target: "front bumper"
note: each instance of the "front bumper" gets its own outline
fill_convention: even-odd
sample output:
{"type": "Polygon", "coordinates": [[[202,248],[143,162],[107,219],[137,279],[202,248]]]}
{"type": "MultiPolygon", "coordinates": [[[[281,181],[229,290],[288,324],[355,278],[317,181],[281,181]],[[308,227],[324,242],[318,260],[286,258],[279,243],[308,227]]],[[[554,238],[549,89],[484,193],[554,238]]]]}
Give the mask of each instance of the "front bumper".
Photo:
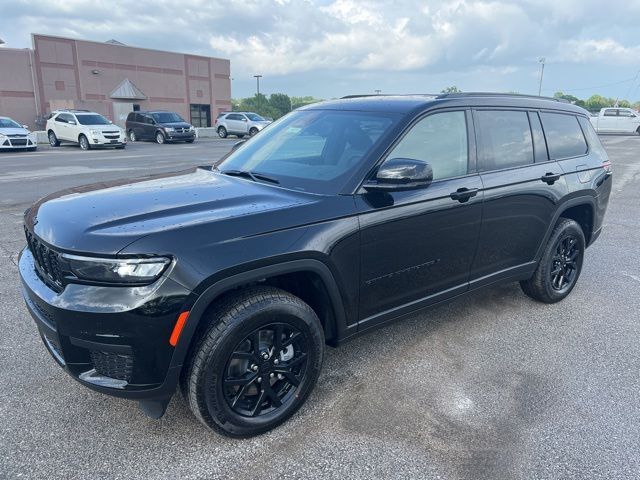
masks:
{"type": "Polygon", "coordinates": [[[111,147],[115,147],[119,146],[126,145],[127,141],[126,135],[114,134],[92,133],[90,136],[89,141],[92,146],[111,147]]]}
{"type": "Polygon", "coordinates": [[[179,314],[188,303],[191,292],[164,276],[152,285],[144,287],[106,287],[70,284],[60,293],[49,288],[37,274],[31,252],[26,248],[20,255],[19,268],[26,305],[36,324],[45,345],[58,364],[77,381],[94,390],[116,396],[141,400],[171,397],[175,389],[181,366],[169,366],[175,349],[167,343],[179,314]]]}
{"type": "Polygon", "coordinates": [[[30,136],[18,137],[7,137],[3,140],[0,139],[0,149],[29,149],[37,147],[37,142],[35,138],[29,135],[30,136]]]}
{"type": "Polygon", "coordinates": [[[181,141],[194,140],[196,135],[194,131],[180,132],[172,131],[174,132],[165,131],[165,137],[167,141],[181,141]]]}

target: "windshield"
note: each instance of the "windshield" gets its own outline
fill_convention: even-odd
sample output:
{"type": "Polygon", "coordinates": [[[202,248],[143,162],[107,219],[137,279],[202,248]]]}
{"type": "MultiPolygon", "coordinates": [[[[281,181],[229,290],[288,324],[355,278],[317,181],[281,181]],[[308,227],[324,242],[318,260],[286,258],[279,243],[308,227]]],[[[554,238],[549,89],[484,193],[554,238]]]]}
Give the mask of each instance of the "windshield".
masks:
{"type": "Polygon", "coordinates": [[[259,115],[254,113],[246,113],[248,114],[244,114],[252,121],[264,121],[265,119],[259,115]]]}
{"type": "Polygon", "coordinates": [[[317,193],[332,194],[338,193],[385,131],[395,124],[401,115],[373,112],[338,111],[324,110],[304,110],[290,113],[230,154],[218,167],[221,172],[246,171],[257,174],[267,175],[276,180],[284,187],[317,193]]]}
{"type": "Polygon", "coordinates": [[[78,122],[83,125],[109,125],[110,121],[101,115],[97,114],[90,114],[88,115],[76,115],[78,122]]]}
{"type": "Polygon", "coordinates": [[[183,118],[177,114],[172,112],[163,112],[159,113],[150,114],[157,123],[169,123],[186,122],[183,118]]]}
{"type": "Polygon", "coordinates": [[[23,127],[11,119],[5,118],[0,118],[0,128],[21,128],[23,127]]]}

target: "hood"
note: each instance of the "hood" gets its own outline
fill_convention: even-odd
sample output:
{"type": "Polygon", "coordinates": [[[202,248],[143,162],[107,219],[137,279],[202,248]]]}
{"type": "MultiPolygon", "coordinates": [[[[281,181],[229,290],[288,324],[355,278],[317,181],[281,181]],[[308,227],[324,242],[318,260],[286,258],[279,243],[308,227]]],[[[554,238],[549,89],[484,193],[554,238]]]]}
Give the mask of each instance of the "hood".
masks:
{"type": "Polygon", "coordinates": [[[92,254],[115,254],[134,241],[150,234],[207,223],[213,223],[243,216],[259,215],[265,212],[305,205],[313,202],[315,195],[287,190],[224,175],[200,168],[186,172],[159,175],[136,181],[125,181],[97,184],[65,190],[43,198],[26,212],[25,225],[47,243],[62,250],[92,254]]]}
{"type": "Polygon", "coordinates": [[[0,128],[0,134],[9,135],[26,135],[30,133],[29,131],[23,128],[15,128],[11,127],[9,128],[0,128]]]}

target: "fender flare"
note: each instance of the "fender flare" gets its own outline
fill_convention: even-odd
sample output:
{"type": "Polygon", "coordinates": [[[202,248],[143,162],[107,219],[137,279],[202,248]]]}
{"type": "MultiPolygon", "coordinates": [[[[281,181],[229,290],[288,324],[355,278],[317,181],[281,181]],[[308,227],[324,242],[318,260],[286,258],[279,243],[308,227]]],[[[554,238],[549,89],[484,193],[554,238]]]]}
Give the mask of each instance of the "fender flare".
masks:
{"type": "Polygon", "coordinates": [[[583,205],[589,205],[592,209],[592,224],[593,226],[597,209],[596,197],[589,195],[584,195],[578,197],[572,198],[562,203],[558,207],[546,232],[543,240],[540,245],[535,257],[535,261],[538,262],[541,258],[549,238],[558,220],[566,210],[573,207],[583,205]]]}
{"type": "Polygon", "coordinates": [[[188,318],[172,357],[170,368],[182,366],[192,343],[194,335],[205,311],[216,298],[232,288],[268,277],[290,273],[306,271],[310,271],[318,275],[323,283],[331,300],[335,318],[335,327],[336,338],[341,338],[347,329],[345,309],[338,285],[329,267],[321,261],[312,259],[299,259],[270,265],[232,275],[216,282],[207,288],[196,300],[192,307],[188,318]]]}

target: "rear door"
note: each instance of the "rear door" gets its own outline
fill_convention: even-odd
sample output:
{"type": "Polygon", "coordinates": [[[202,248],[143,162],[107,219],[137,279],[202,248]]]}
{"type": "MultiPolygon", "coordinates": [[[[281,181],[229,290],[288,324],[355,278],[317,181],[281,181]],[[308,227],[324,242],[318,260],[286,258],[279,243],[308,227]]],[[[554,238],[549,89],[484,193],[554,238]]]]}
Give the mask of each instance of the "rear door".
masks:
{"type": "Polygon", "coordinates": [[[520,276],[534,267],[534,260],[561,198],[565,196],[568,190],[560,167],[556,161],[550,160],[538,112],[514,109],[475,109],[474,119],[478,149],[478,166],[484,189],[483,220],[478,245],[478,251],[471,269],[470,280],[472,286],[487,284],[503,278],[520,276]]]}
{"type": "Polygon", "coordinates": [[[71,138],[71,130],[69,122],[74,120],[72,116],[66,113],[60,113],[54,120],[56,125],[55,132],[58,139],[67,140],[76,140],[71,138]]]}
{"type": "Polygon", "coordinates": [[[603,115],[599,119],[598,127],[598,131],[602,133],[618,131],[618,110],[614,108],[604,109],[603,115]]]}

